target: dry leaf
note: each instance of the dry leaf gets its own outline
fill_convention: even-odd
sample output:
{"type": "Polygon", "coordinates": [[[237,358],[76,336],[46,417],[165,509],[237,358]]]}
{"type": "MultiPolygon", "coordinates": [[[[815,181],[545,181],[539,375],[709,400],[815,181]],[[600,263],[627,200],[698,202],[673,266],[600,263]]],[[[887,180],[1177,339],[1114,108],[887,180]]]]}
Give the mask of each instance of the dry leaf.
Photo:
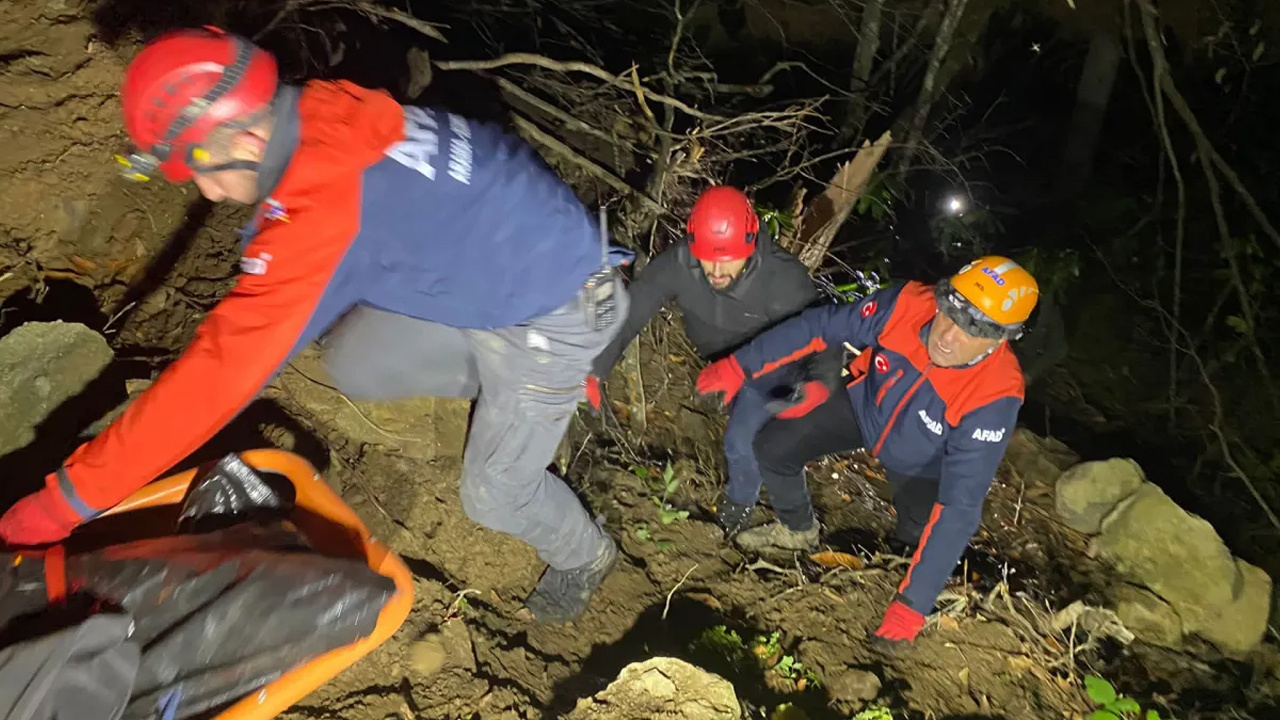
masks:
{"type": "Polygon", "coordinates": [[[97,263],[77,255],[69,255],[70,262],[78,272],[85,273],[92,272],[98,268],[97,263]]]}
{"type": "Polygon", "coordinates": [[[954,617],[947,615],[943,615],[939,617],[938,624],[940,628],[946,631],[953,632],[959,630],[959,623],[954,617]]]}
{"type": "Polygon", "coordinates": [[[812,554],[809,556],[812,561],[823,567],[830,569],[841,568],[845,568],[853,570],[861,570],[864,566],[863,561],[858,557],[852,554],[834,551],[826,551],[812,554]]]}
{"type": "Polygon", "coordinates": [[[1027,656],[1016,655],[1006,657],[1006,666],[1011,673],[1020,674],[1027,672],[1035,663],[1027,656]]]}
{"type": "Polygon", "coordinates": [[[697,592],[699,593],[689,593],[684,596],[702,603],[713,610],[719,611],[723,609],[722,603],[711,594],[697,592]]]}

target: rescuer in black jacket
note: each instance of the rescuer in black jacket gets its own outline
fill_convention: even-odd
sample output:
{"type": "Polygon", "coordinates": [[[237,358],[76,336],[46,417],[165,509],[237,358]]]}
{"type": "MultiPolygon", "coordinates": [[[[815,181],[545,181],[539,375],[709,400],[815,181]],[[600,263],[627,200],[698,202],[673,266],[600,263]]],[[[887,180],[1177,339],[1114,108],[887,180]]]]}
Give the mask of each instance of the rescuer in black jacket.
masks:
{"type": "MultiPolygon", "coordinates": [[[[686,334],[703,360],[714,360],[728,354],[764,330],[818,301],[819,294],[805,266],[793,255],[778,247],[760,222],[747,196],[733,187],[715,186],[701,194],[688,217],[686,237],[655,256],[629,285],[630,311],[621,331],[594,362],[593,374],[587,378],[587,399],[597,412],[601,402],[601,378],[607,378],[623,351],[664,304],[674,299],[682,314],[686,334]]],[[[736,462],[755,462],[751,442],[759,427],[773,416],[764,393],[740,393],[725,434],[726,457],[731,469],[736,462]]]]}

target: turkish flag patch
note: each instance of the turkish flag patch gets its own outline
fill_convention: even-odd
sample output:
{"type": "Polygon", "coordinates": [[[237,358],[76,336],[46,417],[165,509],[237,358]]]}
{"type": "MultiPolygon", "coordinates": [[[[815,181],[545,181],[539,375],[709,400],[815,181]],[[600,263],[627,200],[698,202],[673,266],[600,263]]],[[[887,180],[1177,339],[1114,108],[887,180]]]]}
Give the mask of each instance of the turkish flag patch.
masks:
{"type": "Polygon", "coordinates": [[[875,313],[877,306],[877,302],[873,300],[868,302],[860,309],[860,314],[863,319],[868,318],[875,313]]]}
{"type": "Polygon", "coordinates": [[[882,355],[877,355],[874,359],[874,364],[877,370],[881,373],[887,373],[890,367],[888,360],[882,355]]]}

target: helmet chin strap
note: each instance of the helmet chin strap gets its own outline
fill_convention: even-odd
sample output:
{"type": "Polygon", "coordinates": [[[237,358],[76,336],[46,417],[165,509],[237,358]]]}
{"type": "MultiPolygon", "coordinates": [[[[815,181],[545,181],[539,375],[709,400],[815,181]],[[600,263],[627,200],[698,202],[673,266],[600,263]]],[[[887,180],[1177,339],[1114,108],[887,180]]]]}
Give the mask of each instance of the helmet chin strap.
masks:
{"type": "Polygon", "coordinates": [[[233,170],[243,170],[258,171],[260,166],[260,161],[242,160],[235,160],[224,163],[216,165],[202,168],[196,170],[196,174],[207,174],[224,171],[233,170]]]}

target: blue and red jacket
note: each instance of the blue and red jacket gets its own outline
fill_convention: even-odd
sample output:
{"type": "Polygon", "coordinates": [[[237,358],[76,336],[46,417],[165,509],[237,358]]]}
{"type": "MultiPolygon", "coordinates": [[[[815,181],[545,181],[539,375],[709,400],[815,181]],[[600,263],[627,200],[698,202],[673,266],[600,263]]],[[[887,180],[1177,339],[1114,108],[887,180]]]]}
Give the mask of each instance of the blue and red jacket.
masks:
{"type": "Polygon", "coordinates": [[[846,344],[862,352],[851,364],[847,392],[869,451],[889,469],[906,475],[939,478],[939,496],[899,591],[900,598],[919,612],[928,613],[980,522],[983,504],[1015,425],[1023,399],[1024,384],[1018,362],[1006,343],[973,365],[951,369],[932,365],[924,342],[937,310],[931,286],[915,282],[879,290],[857,303],[814,307],[762,334],[733,355],[749,378],[756,378],[807,355],[846,344]]]}
{"type": "Polygon", "coordinates": [[[46,483],[82,520],[111,507],[194,452],[249,403],[292,354],[316,338],[357,302],[460,328],[494,328],[514,325],[569,303],[601,264],[600,230],[592,214],[527,144],[497,127],[431,109],[402,107],[387,94],[342,82],[313,82],[303,87],[292,110],[296,139],[282,174],[254,220],[237,284],[205,318],[191,344],[111,426],[77,450],[46,483]]]}

